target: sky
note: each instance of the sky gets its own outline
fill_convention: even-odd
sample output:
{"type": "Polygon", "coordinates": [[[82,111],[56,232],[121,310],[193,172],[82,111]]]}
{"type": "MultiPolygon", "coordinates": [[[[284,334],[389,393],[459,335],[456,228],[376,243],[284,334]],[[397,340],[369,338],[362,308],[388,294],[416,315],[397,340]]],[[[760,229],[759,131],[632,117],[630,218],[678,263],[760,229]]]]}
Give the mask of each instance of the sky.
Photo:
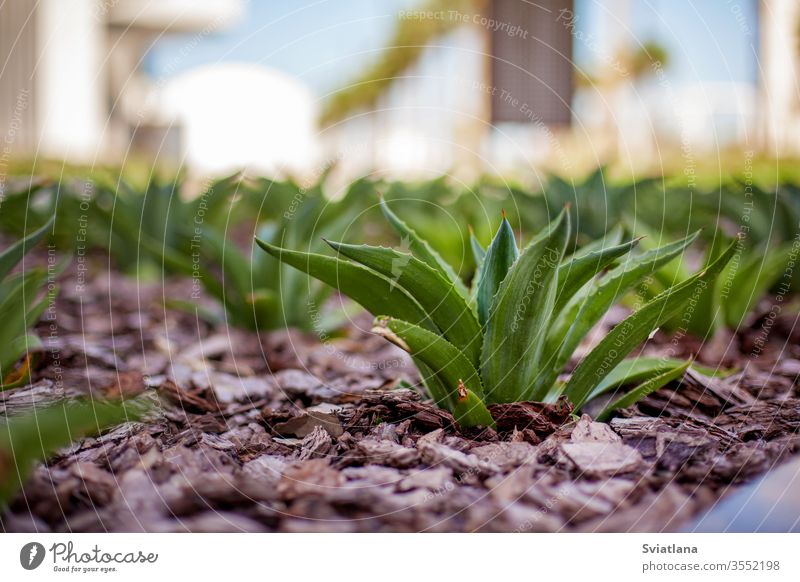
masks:
{"type": "Polygon", "coordinates": [[[241,62],[256,63],[275,68],[301,79],[317,95],[334,89],[354,74],[379,51],[393,27],[397,12],[414,4],[414,0],[294,0],[290,2],[278,2],[271,0],[251,1],[247,3],[245,16],[232,28],[203,38],[188,52],[184,50],[188,40],[179,36],[159,41],[149,54],[146,63],[146,70],[154,77],[174,75],[199,65],[223,62],[241,62]]]}
{"type": "Polygon", "coordinates": [[[734,81],[755,83],[757,79],[757,50],[758,39],[757,0],[649,0],[635,3],[634,25],[640,38],[654,38],[667,48],[673,63],[671,72],[678,81],[734,81]]]}
{"type": "MultiPolygon", "coordinates": [[[[295,0],[291,2],[252,0],[246,4],[244,17],[228,30],[192,40],[192,48],[188,52],[186,37],[175,37],[161,40],[150,50],[145,68],[152,77],[168,77],[200,65],[223,62],[258,63],[278,69],[303,81],[315,95],[321,96],[345,83],[376,57],[392,27],[397,11],[414,7],[418,0],[295,0]]],[[[757,0],[575,0],[576,30],[574,45],[576,61],[582,66],[591,67],[597,41],[603,47],[614,46],[610,39],[626,39],[629,45],[654,39],[667,49],[669,57],[667,73],[671,82],[676,85],[708,81],[756,82],[757,72],[755,48],[757,44],[757,0]]]]}

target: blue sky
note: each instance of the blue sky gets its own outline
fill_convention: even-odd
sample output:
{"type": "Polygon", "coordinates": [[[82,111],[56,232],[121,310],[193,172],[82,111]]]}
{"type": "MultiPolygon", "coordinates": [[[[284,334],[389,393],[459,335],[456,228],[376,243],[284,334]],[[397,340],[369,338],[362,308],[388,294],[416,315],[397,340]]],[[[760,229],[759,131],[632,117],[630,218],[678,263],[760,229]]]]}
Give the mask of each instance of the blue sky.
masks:
{"type": "Polygon", "coordinates": [[[333,89],[357,72],[382,46],[392,29],[397,12],[414,4],[414,0],[295,0],[291,2],[269,1],[248,1],[245,16],[234,28],[201,39],[186,56],[179,56],[187,43],[186,38],[176,37],[160,41],[150,52],[146,64],[149,73],[157,77],[168,71],[171,76],[198,65],[222,62],[239,62],[260,63],[300,78],[317,94],[333,89]]]}
{"type": "MultiPolygon", "coordinates": [[[[252,1],[247,4],[245,17],[234,27],[224,32],[203,38],[186,55],[187,38],[176,37],[160,41],[150,52],[146,65],[148,72],[155,77],[174,75],[197,65],[222,62],[253,62],[272,67],[299,78],[319,96],[343,84],[375,56],[392,28],[396,11],[416,5],[416,0],[296,0],[292,2],[252,1]]],[[[612,35],[618,38],[625,27],[609,26],[615,15],[609,16],[606,6],[627,7],[628,42],[655,40],[667,48],[670,58],[667,74],[673,84],[715,81],[756,82],[757,69],[754,48],[757,44],[757,0],[630,0],[626,2],[604,3],[597,0],[576,0],[577,28],[585,35],[606,42],[612,35]]],[[[581,42],[575,42],[576,61],[587,66],[591,64],[592,54],[581,42]]]]}
{"type": "Polygon", "coordinates": [[[635,3],[634,21],[640,38],[655,38],[669,49],[673,64],[671,71],[679,80],[732,81],[757,82],[757,53],[758,37],[757,0],[656,0],[635,3]]]}
{"type": "MultiPolygon", "coordinates": [[[[604,4],[594,0],[576,0],[575,11],[578,16],[577,26],[587,35],[593,35],[606,47],[612,46],[611,35],[631,46],[652,40],[666,48],[669,56],[668,74],[672,83],[676,84],[712,81],[757,82],[756,54],[754,50],[758,42],[757,0],[629,0],[626,19],[618,13],[609,14],[604,4]],[[608,26],[616,19],[627,21],[629,25],[608,26]]],[[[591,51],[587,47],[588,43],[574,42],[576,60],[582,65],[589,67],[592,61],[591,51]]]]}

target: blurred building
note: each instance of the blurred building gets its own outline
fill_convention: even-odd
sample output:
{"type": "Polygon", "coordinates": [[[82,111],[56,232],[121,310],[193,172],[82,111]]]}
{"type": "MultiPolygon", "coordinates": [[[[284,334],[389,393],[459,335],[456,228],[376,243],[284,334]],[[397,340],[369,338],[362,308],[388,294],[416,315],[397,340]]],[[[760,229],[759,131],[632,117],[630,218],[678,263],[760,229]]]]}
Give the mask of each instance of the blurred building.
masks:
{"type": "MultiPolygon", "coordinates": [[[[425,28],[432,20],[447,19],[440,35],[410,47],[415,57],[377,96],[324,127],[314,126],[317,102],[298,77],[264,67],[259,53],[245,66],[213,55],[207,63],[185,71],[189,53],[209,36],[228,27],[243,14],[247,0],[0,0],[0,130],[6,132],[0,164],[10,155],[41,156],[84,162],[119,161],[136,151],[184,162],[199,173],[222,172],[246,166],[268,173],[318,174],[332,162],[347,179],[373,170],[404,179],[455,171],[466,178],[488,172],[502,174],[544,166],[564,172],[612,159],[656,161],[666,152],[692,151],[698,155],[736,145],[780,155],[800,154],[800,106],[798,74],[800,3],[796,0],[748,0],[751,12],[758,6],[757,23],[742,22],[758,65],[758,78],[709,81],[700,77],[671,84],[663,71],[645,64],[642,77],[617,70],[617,50],[637,45],[631,0],[610,0],[587,16],[587,3],[574,0],[408,0],[398,20],[425,28]],[[182,35],[157,78],[146,76],[141,66],[146,54],[164,35],[182,35]],[[576,66],[577,51],[588,52],[611,73],[576,66]],[[601,39],[587,38],[585,27],[599,22],[606,35],[601,39]]],[[[323,48],[302,44],[324,63],[323,48]]],[[[349,89],[369,94],[358,81],[349,89]]],[[[722,6],[728,16],[739,4],[722,6]]],[[[301,17],[293,26],[307,26],[301,17]]]]}
{"type": "Polygon", "coordinates": [[[331,157],[342,155],[351,175],[374,170],[401,177],[435,175],[448,171],[467,176],[486,172],[505,174],[544,166],[564,172],[616,159],[640,167],[663,162],[664,156],[701,155],[737,147],[761,151],[767,155],[800,155],[800,95],[798,73],[800,50],[800,3],[796,0],[759,0],[750,7],[758,7],[745,21],[740,3],[716,6],[719,16],[735,22],[759,73],[752,78],[672,80],[658,61],[657,51],[651,63],[641,59],[649,50],[637,36],[631,0],[612,0],[588,16],[570,0],[486,0],[483,13],[435,12],[436,0],[427,0],[402,13],[399,18],[446,18],[463,24],[428,42],[425,51],[390,85],[373,106],[354,111],[324,131],[331,157]],[[578,66],[572,50],[577,46],[593,56],[596,67],[578,66]],[[601,39],[587,32],[587,21],[605,32],[601,39]]]}
{"type": "Polygon", "coordinates": [[[242,14],[242,0],[14,0],[4,0],[0,6],[0,127],[7,127],[14,136],[6,136],[9,155],[60,158],[76,162],[119,161],[140,144],[143,148],[179,152],[180,126],[160,125],[147,117],[145,100],[154,83],[141,72],[143,57],[154,41],[168,34],[192,35],[198,40],[227,26],[242,14]]]}
{"type": "Polygon", "coordinates": [[[313,172],[318,153],[315,101],[311,92],[298,79],[258,64],[240,63],[223,63],[194,67],[154,87],[145,116],[159,127],[179,127],[181,131],[181,163],[198,173],[225,174],[241,170],[274,176],[297,175],[302,176],[313,172]]]}
{"type": "Polygon", "coordinates": [[[759,8],[759,36],[760,40],[759,63],[761,81],[759,87],[758,134],[761,150],[777,156],[800,155],[800,89],[798,72],[800,45],[800,3],[796,0],[761,0],[759,8]]]}
{"type": "Polygon", "coordinates": [[[331,158],[340,158],[339,168],[348,175],[374,170],[398,177],[425,177],[455,170],[466,177],[527,165],[531,158],[555,154],[555,134],[568,131],[572,124],[573,75],[571,18],[574,0],[540,0],[532,3],[516,0],[458,3],[459,9],[448,9],[446,2],[421,2],[398,17],[414,21],[445,20],[447,33],[431,40],[419,58],[397,77],[373,108],[354,112],[348,118],[322,131],[331,158]],[[520,136],[519,127],[528,129],[520,136]]]}

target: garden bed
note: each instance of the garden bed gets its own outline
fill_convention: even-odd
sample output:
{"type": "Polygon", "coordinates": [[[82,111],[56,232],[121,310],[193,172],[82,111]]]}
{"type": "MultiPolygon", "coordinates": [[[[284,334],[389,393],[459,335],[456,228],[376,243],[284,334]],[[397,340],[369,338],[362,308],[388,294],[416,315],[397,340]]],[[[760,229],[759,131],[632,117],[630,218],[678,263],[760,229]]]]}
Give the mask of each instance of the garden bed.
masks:
{"type": "MultiPolygon", "coordinates": [[[[0,520],[5,531],[670,531],[682,529],[720,498],[797,452],[800,402],[796,381],[800,370],[800,355],[793,314],[770,320],[768,335],[759,321],[736,336],[704,346],[688,337],[676,342],[659,332],[646,347],[647,352],[675,357],[696,355],[703,364],[736,366],[739,371],[725,378],[711,378],[691,371],[683,382],[657,391],[606,424],[574,416],[568,404],[495,406],[496,429],[460,431],[450,414],[432,405],[407,385],[418,378],[407,354],[368,332],[371,317],[355,318],[344,337],[334,339],[285,331],[258,335],[199,322],[194,316],[163,308],[163,297],[188,296],[191,280],[151,285],[100,272],[79,288],[74,271],[66,277],[57,305],[57,328],[30,385],[0,393],[0,411],[12,414],[69,397],[88,394],[150,401],[157,405],[145,421],[125,424],[99,437],[84,439],[38,468],[0,520]]],[[[41,337],[51,336],[49,321],[40,326],[41,337]]]]}

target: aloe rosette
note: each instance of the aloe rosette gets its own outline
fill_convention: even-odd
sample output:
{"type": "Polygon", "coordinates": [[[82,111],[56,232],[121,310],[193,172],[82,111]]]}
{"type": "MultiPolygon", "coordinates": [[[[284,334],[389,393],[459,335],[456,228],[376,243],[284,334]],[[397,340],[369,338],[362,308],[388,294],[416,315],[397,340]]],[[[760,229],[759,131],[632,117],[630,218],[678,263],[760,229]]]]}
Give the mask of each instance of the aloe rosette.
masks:
{"type": "Polygon", "coordinates": [[[440,406],[451,411],[462,426],[493,425],[487,404],[532,400],[553,401],[563,394],[578,408],[604,394],[608,402],[598,416],[605,417],[682,375],[690,362],[656,358],[625,359],[663,323],[675,316],[719,274],[736,250],[733,244],[698,272],[658,294],[619,323],[580,362],[566,382],[560,378],[582,340],[617,302],[653,273],[679,255],[697,238],[698,233],[654,249],[638,252],[638,239],[623,242],[619,229],[571,254],[566,254],[571,235],[570,220],[566,209],[520,251],[512,228],[505,217],[487,249],[472,236],[471,245],[478,270],[469,289],[450,266],[382,201],[382,212],[406,243],[409,253],[383,247],[328,242],[338,256],[301,252],[257,241],[264,250],[285,263],[331,285],[376,315],[374,331],[410,353],[432,398],[440,406]],[[634,383],[638,386],[613,399],[607,394],[634,383]]]}

